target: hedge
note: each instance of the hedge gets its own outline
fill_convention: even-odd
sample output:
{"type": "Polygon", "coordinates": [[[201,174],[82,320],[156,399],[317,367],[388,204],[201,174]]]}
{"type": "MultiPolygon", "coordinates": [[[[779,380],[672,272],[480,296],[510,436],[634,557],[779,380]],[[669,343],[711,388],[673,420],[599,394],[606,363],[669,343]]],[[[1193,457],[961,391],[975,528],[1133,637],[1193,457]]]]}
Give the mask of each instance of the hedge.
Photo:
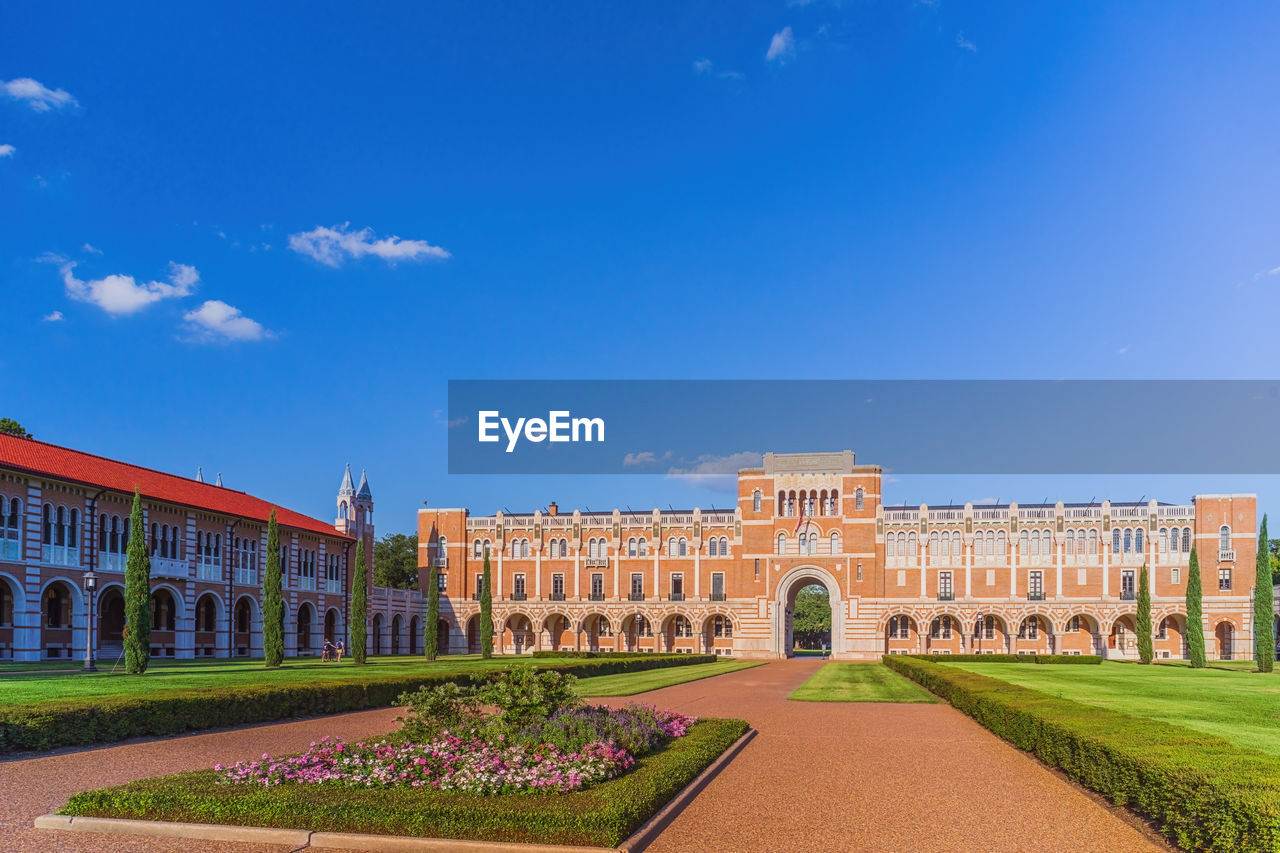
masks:
{"type": "MultiPolygon", "coordinates": [[[[190,731],[354,711],[392,705],[399,695],[432,683],[455,681],[464,685],[493,672],[493,668],[481,670],[314,681],[310,683],[168,690],[150,694],[56,700],[35,705],[0,707],[0,754],[23,751],[42,751],[60,747],[119,742],[132,737],[174,735],[190,731]]],[[[582,678],[710,662],[716,659],[713,655],[651,655],[539,665],[541,669],[567,670],[582,678]]]]}
{"type": "Polygon", "coordinates": [[[60,813],[69,815],[259,826],[339,832],[568,845],[615,846],[632,834],[749,729],[743,720],[705,719],[694,724],[685,736],[671,741],[666,747],[639,760],[635,768],[623,776],[574,793],[488,796],[417,789],[341,788],[329,785],[285,785],[269,787],[216,784],[221,774],[206,770],[155,778],[74,795],[60,813]]]}
{"type": "Polygon", "coordinates": [[[934,662],[970,662],[1036,664],[1090,665],[1101,664],[1103,659],[1099,656],[1087,655],[991,654],[918,654],[898,656],[934,662]]]}
{"type": "Polygon", "coordinates": [[[1191,850],[1255,853],[1280,852],[1280,762],[1264,752],[1239,747],[1222,738],[1065,699],[970,672],[904,656],[885,656],[885,665],[924,686],[1001,737],[1065,772],[1071,779],[1152,820],[1179,846],[1191,850]]]}

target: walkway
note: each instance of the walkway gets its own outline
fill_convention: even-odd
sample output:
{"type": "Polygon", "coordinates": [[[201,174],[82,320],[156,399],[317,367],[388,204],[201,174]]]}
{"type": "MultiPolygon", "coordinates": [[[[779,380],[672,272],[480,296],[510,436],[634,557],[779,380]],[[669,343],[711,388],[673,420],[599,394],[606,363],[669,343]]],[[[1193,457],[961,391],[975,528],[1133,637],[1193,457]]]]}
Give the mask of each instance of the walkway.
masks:
{"type": "MultiPolygon", "coordinates": [[[[760,733],[659,837],[649,851],[1068,851],[1162,851],[1121,818],[946,705],[788,703],[786,695],[823,664],[814,660],[791,660],[643,694],[641,701],[704,716],[747,717],[760,733]]],[[[0,762],[0,834],[6,850],[31,851],[284,851],[282,847],[111,837],[37,831],[30,827],[35,816],[58,809],[77,790],[278,752],[299,751],[324,733],[355,739],[390,729],[396,709],[381,709],[327,718],[115,746],[17,761],[0,762]]]]}

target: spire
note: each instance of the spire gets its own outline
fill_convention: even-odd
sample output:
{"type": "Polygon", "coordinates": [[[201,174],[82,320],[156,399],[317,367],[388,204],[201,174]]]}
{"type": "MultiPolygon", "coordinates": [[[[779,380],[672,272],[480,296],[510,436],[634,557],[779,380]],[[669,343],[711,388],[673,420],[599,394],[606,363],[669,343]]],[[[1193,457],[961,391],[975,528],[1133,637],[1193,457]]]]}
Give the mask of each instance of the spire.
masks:
{"type": "Polygon", "coordinates": [[[216,486],[223,487],[223,483],[220,471],[217,475],[216,486]]]}
{"type": "Polygon", "coordinates": [[[354,495],[355,491],[351,471],[350,464],[347,462],[344,476],[339,491],[339,496],[350,495],[354,495]]]}
{"type": "Polygon", "coordinates": [[[358,498],[372,500],[372,496],[365,469],[362,469],[362,474],[360,483],[357,494],[358,498]]]}
{"type": "Polygon", "coordinates": [[[204,483],[204,480],[202,471],[202,467],[198,467],[196,476],[195,477],[195,481],[200,483],[204,483]]]}

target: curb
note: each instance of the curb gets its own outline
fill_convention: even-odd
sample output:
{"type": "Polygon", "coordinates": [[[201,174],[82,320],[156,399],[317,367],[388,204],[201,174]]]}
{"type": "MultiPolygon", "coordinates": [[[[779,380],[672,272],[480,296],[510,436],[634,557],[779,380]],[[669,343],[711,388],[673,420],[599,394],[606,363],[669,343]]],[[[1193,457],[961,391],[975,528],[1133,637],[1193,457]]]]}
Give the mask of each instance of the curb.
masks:
{"type": "Polygon", "coordinates": [[[37,829],[73,831],[117,835],[140,835],[158,837],[197,839],[211,841],[239,841],[266,844],[290,845],[294,848],[306,847],[312,834],[305,830],[190,823],[71,816],[47,814],[36,818],[34,824],[37,829]]]}
{"type": "Polygon", "coordinates": [[[620,844],[617,850],[623,853],[638,853],[648,847],[657,837],[678,815],[758,733],[754,728],[749,728],[746,732],[705,769],[688,785],[634,833],[620,844]]]}

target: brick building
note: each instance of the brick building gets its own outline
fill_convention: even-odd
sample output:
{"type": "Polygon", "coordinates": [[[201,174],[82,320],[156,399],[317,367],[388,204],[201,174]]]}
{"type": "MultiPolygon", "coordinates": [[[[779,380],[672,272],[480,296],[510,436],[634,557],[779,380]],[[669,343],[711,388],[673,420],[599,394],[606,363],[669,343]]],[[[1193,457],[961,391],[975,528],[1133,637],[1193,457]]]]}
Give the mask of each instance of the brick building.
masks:
{"type": "Polygon", "coordinates": [[[420,566],[436,565],[443,594],[439,637],[448,651],[478,650],[478,595],[484,555],[490,554],[497,652],[544,649],[687,651],[765,658],[789,654],[795,594],[810,583],[826,587],[832,604],[831,652],[838,659],[871,659],[885,652],[1094,653],[1114,658],[1136,658],[1136,594],[1142,565],[1148,566],[1156,655],[1175,658],[1185,656],[1185,587],[1191,548],[1196,550],[1202,574],[1207,653],[1218,658],[1250,656],[1257,498],[1240,494],[1199,494],[1188,504],[1123,502],[893,506],[883,503],[881,467],[856,464],[852,451],[833,453],[765,454],[763,467],[740,470],[734,510],[561,512],[553,502],[545,512],[473,516],[465,509],[419,509],[420,566]]]}

